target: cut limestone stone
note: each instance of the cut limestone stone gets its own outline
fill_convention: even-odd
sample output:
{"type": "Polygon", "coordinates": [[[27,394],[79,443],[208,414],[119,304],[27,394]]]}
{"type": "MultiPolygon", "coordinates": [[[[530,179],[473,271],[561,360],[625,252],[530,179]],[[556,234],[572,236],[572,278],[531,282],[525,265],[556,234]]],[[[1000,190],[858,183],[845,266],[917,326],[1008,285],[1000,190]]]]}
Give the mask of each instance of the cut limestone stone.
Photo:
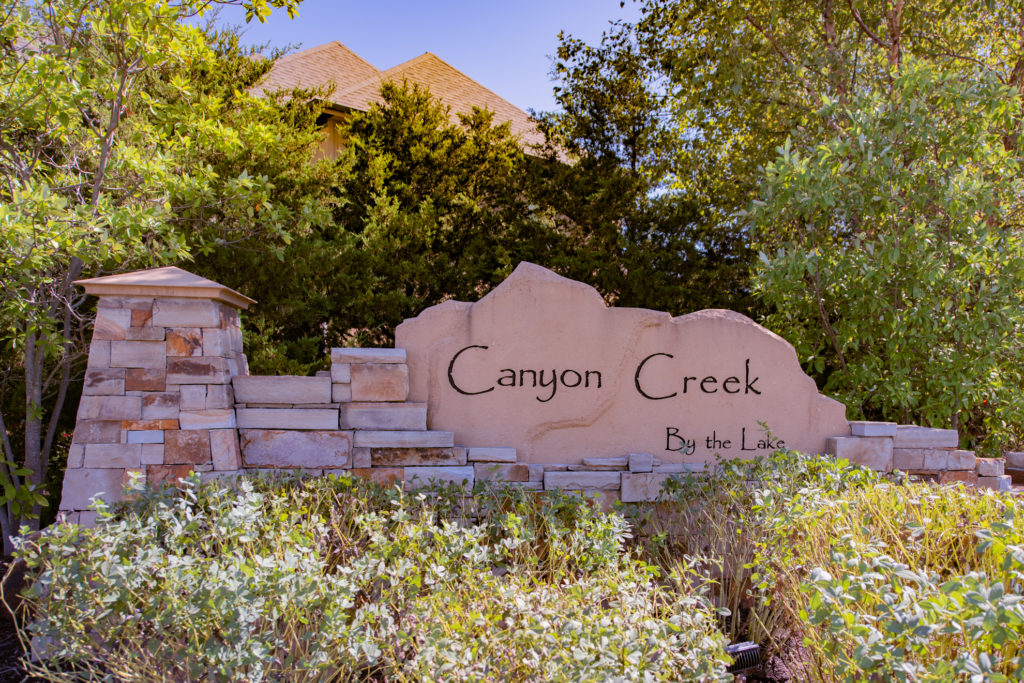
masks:
{"type": "Polygon", "coordinates": [[[235,412],[232,408],[225,409],[194,411],[180,411],[179,416],[180,428],[184,430],[211,429],[228,429],[237,427],[235,412]]]}
{"type": "Polygon", "coordinates": [[[165,338],[166,355],[170,357],[191,357],[203,355],[203,329],[195,327],[188,328],[172,328],[167,330],[165,338]]]}
{"type": "Polygon", "coordinates": [[[208,385],[206,392],[206,399],[205,404],[207,410],[222,409],[229,409],[233,407],[234,403],[233,390],[231,385],[208,385]]]}
{"type": "Polygon", "coordinates": [[[354,445],[358,447],[397,448],[420,447],[430,448],[435,447],[454,447],[453,433],[449,431],[392,431],[360,430],[355,433],[354,445]]]}
{"type": "Polygon", "coordinates": [[[844,458],[855,464],[877,471],[886,472],[891,471],[893,462],[893,439],[888,437],[854,437],[832,437],[827,440],[826,451],[837,458],[844,458]]]}
{"type": "Polygon", "coordinates": [[[629,461],[628,456],[613,456],[615,457],[583,458],[583,465],[597,469],[624,469],[628,467],[629,461]]]}
{"type": "Polygon", "coordinates": [[[949,469],[949,455],[951,451],[943,449],[919,449],[923,455],[921,469],[931,471],[944,471],[949,469]]]}
{"type": "Polygon", "coordinates": [[[403,431],[410,430],[425,430],[427,414],[426,405],[421,403],[398,403],[392,404],[370,403],[358,403],[354,402],[340,405],[340,427],[347,429],[385,430],[403,431]]]}
{"type": "Polygon", "coordinates": [[[126,369],[125,381],[125,390],[130,391],[159,392],[164,392],[166,388],[166,372],[164,367],[159,368],[130,368],[126,369]]]}
{"type": "Polygon", "coordinates": [[[207,385],[184,385],[179,388],[179,393],[181,397],[180,404],[180,410],[185,411],[206,410],[206,403],[207,385]]]}
{"type": "Polygon", "coordinates": [[[105,368],[110,367],[110,341],[92,339],[89,347],[88,368],[105,368]]]}
{"type": "Polygon", "coordinates": [[[68,469],[80,468],[84,466],[84,445],[72,443],[69,448],[67,464],[68,469]]]}
{"type": "Polygon", "coordinates": [[[174,485],[178,485],[180,481],[185,478],[195,469],[193,465],[187,464],[166,464],[162,465],[150,465],[146,467],[146,481],[149,486],[160,486],[161,484],[174,485]]]}
{"type": "Polygon", "coordinates": [[[151,430],[145,431],[127,431],[127,444],[163,444],[164,440],[164,436],[163,431],[151,430]]]}
{"type": "Polygon", "coordinates": [[[95,416],[102,420],[137,420],[141,418],[142,402],[141,396],[104,396],[102,397],[83,397],[82,401],[93,400],[98,400],[98,414],[95,416]]]}
{"type": "Polygon", "coordinates": [[[121,432],[121,421],[115,421],[85,420],[79,419],[76,424],[73,439],[77,444],[102,443],[116,444],[120,442],[121,432]]]}
{"type": "Polygon", "coordinates": [[[250,429],[282,429],[305,430],[337,430],[339,425],[338,411],[329,409],[278,409],[246,408],[236,410],[236,419],[239,428],[250,429]]]}
{"type": "Polygon", "coordinates": [[[452,448],[370,448],[371,464],[375,467],[442,466],[453,466],[458,464],[452,448]]]}
{"type": "Polygon", "coordinates": [[[530,482],[530,465],[522,464],[482,463],[478,463],[474,465],[475,479],[479,481],[530,482]]]}
{"type": "Polygon", "coordinates": [[[243,429],[240,433],[242,459],[246,467],[265,467],[304,468],[319,467],[342,468],[349,467],[352,445],[352,432],[335,430],[314,430],[308,431],[243,429]]]}
{"type": "Polygon", "coordinates": [[[545,472],[544,479],[545,490],[557,488],[567,490],[618,490],[621,485],[621,472],[553,472],[545,472]]]}
{"type": "Polygon", "coordinates": [[[1003,454],[1006,462],[1006,466],[1016,469],[1024,469],[1024,451],[1008,451],[1003,454]]]}
{"type": "Polygon", "coordinates": [[[351,384],[332,384],[332,403],[344,403],[351,402],[352,398],[351,384]]]}
{"type": "Polygon", "coordinates": [[[489,448],[478,447],[467,449],[467,460],[470,462],[496,462],[513,463],[517,461],[517,456],[516,449],[505,447],[491,447],[489,448]]]}
{"type": "Polygon", "coordinates": [[[948,452],[946,469],[951,470],[974,470],[976,467],[977,459],[973,451],[963,450],[952,450],[948,452]]]}
{"type": "Polygon", "coordinates": [[[111,358],[110,363],[111,367],[154,368],[164,368],[166,356],[164,343],[147,341],[111,341],[111,358]]]}
{"type": "Polygon", "coordinates": [[[630,472],[641,473],[652,472],[654,464],[653,454],[649,453],[630,453],[628,456],[628,468],[630,472]]]}
{"type": "Polygon", "coordinates": [[[87,444],[85,448],[84,467],[97,469],[108,468],[124,468],[139,467],[141,463],[141,444],[121,444],[87,444]]]}
{"type": "Polygon", "coordinates": [[[899,425],[895,439],[894,446],[898,448],[956,448],[958,444],[958,436],[956,430],[927,428],[913,425],[899,425]]]}
{"type": "Polygon", "coordinates": [[[925,452],[930,452],[929,449],[915,449],[893,448],[893,468],[906,472],[907,471],[924,469],[925,452]]]}
{"type": "Polygon", "coordinates": [[[165,328],[159,327],[133,327],[128,329],[126,336],[126,340],[131,341],[165,341],[165,328]]]}
{"type": "Polygon", "coordinates": [[[372,348],[331,348],[331,355],[332,363],[358,364],[367,363],[406,363],[406,349],[372,348]]]}
{"type": "Polygon", "coordinates": [[[164,464],[164,444],[143,444],[141,451],[141,461],[142,465],[164,464]]]}
{"type": "Polygon", "coordinates": [[[475,475],[473,466],[454,467],[405,467],[405,481],[414,487],[435,484],[446,484],[451,483],[460,484],[470,487],[474,484],[475,475]]]}
{"type": "Polygon", "coordinates": [[[176,419],[179,413],[180,394],[176,393],[152,393],[142,397],[142,413],[141,417],[144,419],[176,419]]]}
{"type": "Polygon", "coordinates": [[[86,370],[82,391],[83,395],[124,395],[126,388],[124,368],[95,368],[86,370]]]}
{"type": "Polygon", "coordinates": [[[152,328],[152,302],[145,308],[138,308],[129,310],[131,314],[130,321],[131,328],[152,328]]]}
{"type": "Polygon", "coordinates": [[[1004,475],[1004,462],[1002,458],[977,458],[976,463],[976,468],[979,478],[992,477],[999,477],[1004,475]]]}
{"type": "Polygon", "coordinates": [[[854,436],[871,437],[894,437],[897,435],[898,423],[884,422],[856,421],[850,421],[851,434],[854,436]]]}
{"type": "Polygon", "coordinates": [[[940,484],[959,483],[970,485],[976,485],[978,478],[977,472],[966,470],[958,470],[956,471],[949,471],[940,473],[938,480],[940,484]]]}
{"type": "Polygon", "coordinates": [[[220,327],[221,323],[220,307],[214,301],[186,301],[163,299],[159,299],[154,303],[152,321],[153,325],[165,327],[220,327]]]}
{"type": "Polygon", "coordinates": [[[468,449],[464,447],[453,447],[453,455],[456,460],[456,464],[461,465],[466,465],[468,462],[468,449]]]}
{"type": "Polygon", "coordinates": [[[332,383],[345,384],[349,384],[351,381],[351,365],[346,363],[332,363],[330,374],[332,383]]]}
{"type": "Polygon", "coordinates": [[[330,378],[298,376],[237,376],[232,381],[236,402],[246,403],[331,404],[331,383],[330,378]]]}
{"type": "Polygon", "coordinates": [[[125,340],[126,332],[130,325],[131,315],[129,310],[123,309],[113,309],[99,308],[97,312],[93,329],[93,339],[102,340],[125,340]]]}
{"type": "Polygon", "coordinates": [[[997,476],[979,476],[977,480],[977,486],[1003,492],[1012,490],[1012,478],[1008,475],[999,475],[997,476]]]}
{"type": "Polygon", "coordinates": [[[404,468],[361,468],[349,470],[352,475],[371,481],[383,486],[388,487],[394,486],[403,482],[405,477],[404,472],[404,468]]]}
{"type": "Polygon", "coordinates": [[[233,347],[233,334],[227,330],[221,329],[206,328],[202,330],[202,355],[207,356],[216,356],[227,357],[232,355],[236,351],[233,347]]]}
{"type": "Polygon", "coordinates": [[[372,467],[371,454],[371,449],[366,447],[352,447],[352,467],[363,469],[372,467]]]}
{"type": "Polygon", "coordinates": [[[123,469],[100,469],[80,468],[66,471],[64,479],[60,507],[64,510],[85,510],[91,507],[91,499],[95,497],[101,498],[108,503],[120,501],[122,494],[122,487],[123,469]]]}
{"type": "Polygon", "coordinates": [[[409,389],[409,375],[407,365],[392,363],[364,363],[350,366],[352,401],[363,401],[400,402],[407,400],[409,389]]]}
{"type": "Polygon", "coordinates": [[[666,481],[677,475],[670,473],[635,473],[631,472],[622,474],[621,491],[621,502],[641,502],[657,500],[666,481]]]}
{"type": "Polygon", "coordinates": [[[167,358],[167,383],[184,385],[195,384],[228,384],[231,380],[231,375],[229,371],[227,359],[216,357],[192,357],[190,358],[167,358]]]}
{"type": "Polygon", "coordinates": [[[239,442],[239,435],[235,429],[211,429],[210,434],[210,441],[212,462],[215,470],[228,471],[239,470],[242,466],[239,442]]]}
{"type": "Polygon", "coordinates": [[[210,462],[211,456],[209,430],[169,430],[164,432],[165,439],[164,450],[164,463],[168,465],[195,465],[210,462]]]}

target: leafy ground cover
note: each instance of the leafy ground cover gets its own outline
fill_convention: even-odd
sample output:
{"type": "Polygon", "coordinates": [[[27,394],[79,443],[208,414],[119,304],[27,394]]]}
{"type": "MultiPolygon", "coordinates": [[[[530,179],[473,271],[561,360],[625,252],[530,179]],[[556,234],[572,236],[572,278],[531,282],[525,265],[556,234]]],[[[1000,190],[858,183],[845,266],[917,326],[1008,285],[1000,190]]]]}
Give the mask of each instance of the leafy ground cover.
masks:
{"type": "Polygon", "coordinates": [[[729,680],[726,642],[754,639],[797,680],[1017,680],[1024,676],[1024,534],[1018,497],[890,480],[832,459],[781,453],[758,461],[723,462],[712,474],[677,481],[658,503],[604,512],[595,500],[567,495],[537,495],[514,488],[438,489],[406,494],[347,477],[244,479],[229,487],[190,482],[179,490],[147,491],[117,511],[103,507],[98,528],[52,527],[18,551],[36,577],[27,591],[24,636],[44,659],[32,673],[51,681],[146,680],[334,681],[339,680],[729,680]]]}

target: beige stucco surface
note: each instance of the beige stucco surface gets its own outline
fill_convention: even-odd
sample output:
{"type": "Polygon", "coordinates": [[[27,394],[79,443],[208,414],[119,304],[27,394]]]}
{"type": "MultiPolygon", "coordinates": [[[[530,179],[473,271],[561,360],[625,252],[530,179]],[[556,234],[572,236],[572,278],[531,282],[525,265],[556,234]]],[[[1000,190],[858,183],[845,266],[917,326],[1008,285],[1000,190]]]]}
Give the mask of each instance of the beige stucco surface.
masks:
{"type": "Polygon", "coordinates": [[[748,457],[768,453],[780,446],[821,453],[828,437],[850,434],[843,405],[818,393],[813,381],[802,372],[792,345],[744,316],[725,310],[708,310],[678,317],[650,310],[607,307],[596,290],[530,263],[522,263],[506,281],[476,303],[445,302],[398,326],[395,345],[408,351],[411,401],[428,403],[428,429],[454,432],[456,442],[467,447],[515,446],[520,463],[580,463],[584,457],[608,457],[648,451],[664,463],[697,462],[715,458],[748,457]],[[775,437],[768,441],[759,423],[765,423],[775,437]]]}

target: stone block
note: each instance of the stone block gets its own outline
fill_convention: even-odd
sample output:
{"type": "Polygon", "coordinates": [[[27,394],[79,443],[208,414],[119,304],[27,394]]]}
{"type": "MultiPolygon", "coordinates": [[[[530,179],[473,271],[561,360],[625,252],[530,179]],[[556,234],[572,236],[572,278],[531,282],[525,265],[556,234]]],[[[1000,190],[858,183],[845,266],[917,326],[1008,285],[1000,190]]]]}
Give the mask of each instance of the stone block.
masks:
{"type": "Polygon", "coordinates": [[[621,491],[621,502],[641,502],[657,500],[666,481],[677,475],[672,473],[638,473],[631,472],[622,474],[621,491]]]}
{"type": "Polygon", "coordinates": [[[371,453],[371,449],[367,447],[353,447],[351,463],[352,468],[358,468],[363,469],[372,467],[371,453]]]}
{"type": "Polygon", "coordinates": [[[237,423],[240,428],[251,429],[281,429],[304,430],[337,430],[339,425],[338,418],[338,411],[331,409],[278,409],[247,408],[236,410],[237,423]]]}
{"type": "Polygon", "coordinates": [[[212,462],[214,470],[229,471],[239,470],[242,466],[239,442],[239,435],[235,429],[211,429],[210,434],[210,441],[212,462]]]}
{"type": "Polygon", "coordinates": [[[468,449],[464,447],[453,447],[452,452],[453,452],[453,456],[456,460],[456,464],[461,465],[466,465],[468,461],[468,449]]]}
{"type": "Polygon", "coordinates": [[[573,490],[618,490],[621,485],[621,479],[622,473],[616,472],[559,472],[547,471],[544,476],[544,485],[546,490],[554,489],[573,490]]]}
{"type": "Polygon", "coordinates": [[[153,315],[152,304],[148,308],[132,309],[130,312],[130,326],[134,328],[148,328],[152,327],[152,321],[153,315]]]}
{"type": "Polygon", "coordinates": [[[956,470],[943,472],[939,474],[938,482],[941,484],[960,483],[974,486],[977,482],[978,476],[976,472],[969,470],[956,470]]]}
{"type": "Polygon", "coordinates": [[[948,429],[937,429],[922,427],[914,425],[899,425],[893,447],[900,448],[956,448],[959,442],[956,430],[948,429]]]}
{"type": "Polygon", "coordinates": [[[179,425],[177,419],[162,419],[160,420],[126,420],[121,422],[121,429],[125,431],[159,430],[178,429],[179,425]]]}
{"type": "Polygon", "coordinates": [[[179,424],[181,429],[186,430],[211,429],[231,429],[237,427],[234,408],[194,411],[180,411],[179,416],[179,424]]]}
{"type": "Polygon", "coordinates": [[[404,482],[404,468],[355,468],[350,471],[352,475],[374,482],[382,486],[391,487],[404,482]]]}
{"type": "Polygon", "coordinates": [[[925,448],[923,449],[917,449],[923,454],[921,469],[929,471],[944,471],[948,469],[950,450],[925,448]]]}
{"type": "Polygon", "coordinates": [[[165,339],[166,353],[167,357],[190,357],[203,355],[203,329],[196,327],[189,327],[185,328],[173,328],[167,329],[165,339]]]}
{"type": "Polygon", "coordinates": [[[602,470],[618,470],[627,469],[629,462],[628,456],[616,456],[612,457],[592,457],[583,459],[583,466],[591,469],[602,470]]]}
{"type": "Polygon", "coordinates": [[[240,403],[313,404],[331,404],[331,382],[328,378],[299,376],[236,376],[232,382],[236,401],[240,403]]]}
{"type": "Polygon", "coordinates": [[[220,307],[215,301],[157,299],[153,305],[152,325],[171,328],[186,327],[221,327],[221,316],[220,307]]]}
{"type": "Polygon", "coordinates": [[[1024,469],[1024,451],[1006,451],[1004,455],[1006,466],[1015,469],[1024,469]]]}
{"type": "Polygon", "coordinates": [[[127,368],[125,378],[125,389],[128,391],[163,392],[166,390],[166,370],[162,368],[127,368]]]}
{"type": "Polygon", "coordinates": [[[401,403],[391,404],[369,403],[353,403],[342,404],[339,408],[341,429],[391,430],[395,431],[418,430],[425,430],[427,413],[426,403],[401,403]]]}
{"type": "Polygon", "coordinates": [[[332,383],[345,384],[349,384],[351,381],[351,365],[343,363],[332,363],[330,371],[330,375],[332,383]]]}
{"type": "Polygon", "coordinates": [[[530,466],[525,464],[482,463],[478,463],[474,465],[475,479],[479,481],[530,482],[530,466]]]}
{"type": "Polygon", "coordinates": [[[89,444],[85,445],[84,462],[84,467],[96,469],[111,468],[124,468],[139,467],[141,463],[141,444],[124,444],[118,443],[116,444],[89,444]]]}
{"type": "Polygon", "coordinates": [[[166,464],[164,465],[150,465],[146,467],[146,479],[149,486],[159,486],[163,484],[177,486],[180,480],[185,478],[194,470],[194,466],[189,464],[166,464]]]}
{"type": "Polygon", "coordinates": [[[630,472],[639,473],[648,473],[653,471],[654,461],[653,454],[649,453],[630,453],[628,456],[628,468],[630,472]]]}
{"type": "Polygon", "coordinates": [[[454,447],[453,433],[446,431],[392,431],[360,430],[355,433],[354,445],[358,447],[397,448],[421,447],[428,448],[437,448],[454,447]]]}
{"type": "Polygon", "coordinates": [[[179,393],[169,393],[153,393],[142,397],[142,419],[177,419],[179,413],[180,397],[179,393]]]}
{"type": "Polygon", "coordinates": [[[219,357],[195,357],[193,358],[167,358],[167,383],[184,385],[207,384],[228,384],[231,380],[227,360],[219,357]]]}
{"type": "Polygon", "coordinates": [[[851,435],[861,437],[897,437],[898,423],[884,422],[857,421],[850,421],[851,435]]]}
{"type": "Polygon", "coordinates": [[[72,443],[69,448],[66,468],[71,469],[80,468],[84,466],[84,452],[85,448],[83,444],[72,443]]]}
{"type": "Polygon", "coordinates": [[[529,464],[529,482],[538,482],[543,484],[544,473],[545,471],[545,466],[541,464],[529,464]]]}
{"type": "Polygon", "coordinates": [[[893,448],[893,469],[897,469],[906,472],[912,470],[916,470],[925,469],[924,465],[925,453],[933,452],[929,449],[915,449],[893,448]]]}
{"type": "Polygon", "coordinates": [[[515,448],[501,447],[474,447],[467,450],[467,460],[470,462],[488,462],[515,463],[517,460],[517,453],[515,448]]]}
{"type": "Polygon", "coordinates": [[[108,503],[118,502],[122,496],[122,485],[123,469],[99,469],[81,468],[66,471],[64,479],[60,506],[61,510],[85,510],[91,508],[91,498],[96,497],[101,498],[108,503]]]}
{"type": "Polygon", "coordinates": [[[163,464],[164,460],[164,445],[162,444],[143,444],[141,451],[141,465],[163,464]]]}
{"type": "Polygon", "coordinates": [[[217,356],[228,357],[234,355],[235,351],[232,344],[232,334],[229,330],[208,328],[202,331],[202,355],[209,356],[217,356]]]}
{"type": "Polygon", "coordinates": [[[211,462],[210,438],[208,430],[169,430],[163,433],[165,437],[164,450],[164,463],[168,465],[196,465],[211,462]]]}
{"type": "Polygon", "coordinates": [[[125,368],[91,368],[86,371],[84,379],[82,394],[93,396],[116,395],[124,395],[126,389],[125,374],[125,368]]]}
{"type": "Polygon", "coordinates": [[[378,467],[439,466],[457,466],[457,460],[454,455],[452,448],[371,448],[371,466],[378,467]]]}
{"type": "Polygon", "coordinates": [[[405,467],[405,482],[413,487],[426,486],[433,484],[460,484],[469,487],[473,486],[475,474],[473,466],[456,466],[452,467],[405,467]]]}
{"type": "Polygon", "coordinates": [[[127,431],[127,444],[163,444],[164,440],[164,431],[148,430],[146,431],[127,431]]]}
{"type": "Polygon", "coordinates": [[[121,441],[121,421],[112,420],[108,421],[79,419],[76,423],[72,442],[79,444],[115,444],[121,441]]]}
{"type": "Polygon", "coordinates": [[[110,363],[111,367],[141,368],[154,368],[159,369],[164,367],[166,360],[165,347],[164,343],[147,341],[111,341],[111,356],[110,363]]]}
{"type": "Polygon", "coordinates": [[[826,452],[838,458],[846,459],[853,463],[877,471],[886,472],[891,471],[893,460],[893,439],[888,437],[829,437],[826,442],[826,452]]]}
{"type": "Polygon", "coordinates": [[[406,364],[376,363],[365,363],[351,366],[351,383],[352,401],[359,401],[401,402],[407,399],[409,391],[409,377],[408,368],[406,364]]]}
{"type": "Polygon", "coordinates": [[[947,463],[946,468],[949,470],[974,470],[976,467],[977,459],[973,451],[963,450],[953,450],[947,452],[947,463]]]}
{"type": "Polygon", "coordinates": [[[1012,478],[1008,475],[997,475],[993,476],[979,476],[976,483],[976,487],[992,489],[996,491],[1005,492],[1012,490],[1012,478]]]}
{"type": "Polygon", "coordinates": [[[352,393],[350,384],[332,384],[332,403],[346,403],[352,401],[352,393]]]}
{"type": "Polygon", "coordinates": [[[1004,462],[1002,458],[976,458],[976,470],[980,478],[991,477],[999,477],[1005,475],[1004,466],[1004,462]]]}
{"type": "Polygon", "coordinates": [[[190,411],[206,409],[206,398],[208,387],[205,385],[183,385],[178,390],[181,397],[180,404],[180,410],[188,410],[190,411]]]}
{"type": "Polygon", "coordinates": [[[124,340],[131,321],[131,314],[129,310],[123,309],[114,309],[98,308],[93,329],[93,340],[124,340]]]}
{"type": "Polygon", "coordinates": [[[331,348],[331,363],[357,364],[370,363],[406,363],[406,349],[376,348],[331,348]]]}
{"type": "Polygon", "coordinates": [[[233,408],[234,402],[233,390],[231,385],[210,385],[206,387],[206,393],[205,406],[207,410],[224,409],[228,409],[233,408]]]}
{"type": "Polygon", "coordinates": [[[111,342],[104,340],[97,340],[93,339],[90,344],[89,349],[89,355],[87,363],[87,368],[106,368],[110,367],[110,354],[111,342]]]}
{"type": "Polygon", "coordinates": [[[99,401],[97,417],[102,420],[135,420],[141,418],[141,412],[142,398],[135,396],[105,396],[101,397],[85,397],[99,401]]]}
{"type": "Polygon", "coordinates": [[[305,431],[277,430],[256,430],[241,430],[240,435],[242,460],[247,467],[315,468],[319,467],[342,468],[349,466],[352,447],[352,432],[335,430],[305,431]]]}
{"type": "Polygon", "coordinates": [[[133,341],[154,341],[165,342],[165,328],[159,327],[132,327],[127,330],[126,336],[126,340],[133,341]]]}

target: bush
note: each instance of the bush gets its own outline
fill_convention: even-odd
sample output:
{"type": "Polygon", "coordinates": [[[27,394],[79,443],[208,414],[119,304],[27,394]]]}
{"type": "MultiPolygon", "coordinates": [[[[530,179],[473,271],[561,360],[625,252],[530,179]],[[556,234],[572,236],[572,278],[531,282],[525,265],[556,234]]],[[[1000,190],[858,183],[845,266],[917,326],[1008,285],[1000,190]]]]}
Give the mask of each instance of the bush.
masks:
{"type": "Polygon", "coordinates": [[[625,549],[628,527],[621,515],[601,513],[595,501],[556,496],[532,497],[518,490],[482,490],[467,499],[442,490],[411,497],[347,477],[244,479],[227,488],[190,481],[180,490],[149,491],[117,512],[103,506],[95,530],[63,525],[50,528],[19,551],[38,578],[27,593],[34,617],[27,629],[48,661],[34,672],[51,681],[140,680],[420,680],[441,677],[451,680],[724,680],[727,660],[712,608],[699,593],[671,591],[659,579],[659,571],[625,549]]]}

